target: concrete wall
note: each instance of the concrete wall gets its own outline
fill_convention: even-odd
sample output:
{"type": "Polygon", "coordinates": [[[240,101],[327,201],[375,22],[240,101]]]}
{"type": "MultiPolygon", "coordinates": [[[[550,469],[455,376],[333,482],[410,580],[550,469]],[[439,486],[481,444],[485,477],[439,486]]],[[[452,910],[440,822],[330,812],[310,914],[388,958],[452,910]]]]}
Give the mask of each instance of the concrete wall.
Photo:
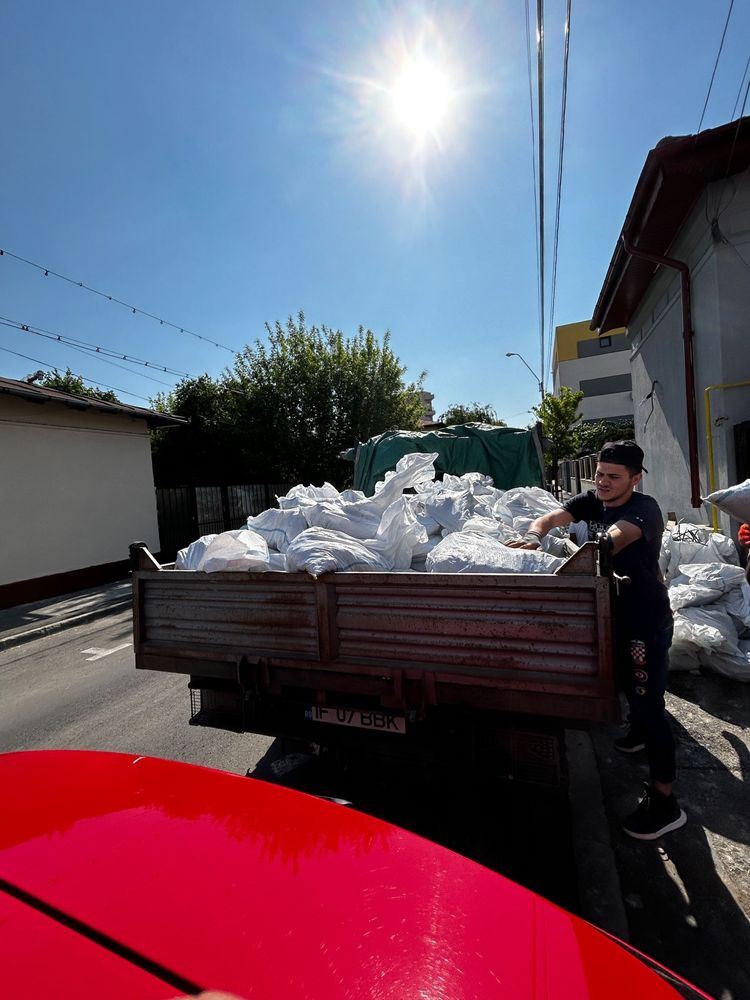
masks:
{"type": "Polygon", "coordinates": [[[145,421],[129,417],[74,410],[56,403],[36,404],[0,394],[0,452],[3,456],[0,483],[0,510],[3,516],[0,537],[0,585],[126,560],[130,542],[144,539],[155,552],[159,543],[149,437],[145,421]]]}
{"type": "MultiPolygon", "coordinates": [[[[627,350],[615,351],[604,349],[600,355],[588,354],[568,360],[560,360],[554,371],[554,390],[557,395],[562,384],[574,389],[583,388],[586,394],[579,407],[583,419],[610,418],[632,415],[633,409],[632,395],[629,388],[624,388],[614,381],[609,385],[597,381],[603,379],[615,379],[620,375],[629,380],[630,373],[629,354],[627,350]],[[595,391],[597,384],[606,391],[595,391]],[[620,391],[609,391],[616,386],[620,391]]],[[[583,343],[588,348],[588,342],[583,343]]]]}
{"type": "MultiPolygon", "coordinates": [[[[688,261],[691,270],[697,416],[701,495],[709,493],[709,480],[703,391],[707,386],[750,379],[750,185],[737,177],[710,185],[692,212],[669,251],[671,257],[688,261]],[[720,234],[713,235],[707,218],[714,218],[719,205],[721,234],[735,246],[723,244],[720,234]],[[739,253],[749,262],[747,266],[739,260],[739,253]]],[[[691,507],[683,349],[680,281],[677,272],[660,267],[629,326],[636,438],[644,449],[649,474],[644,477],[644,491],[655,496],[663,510],[698,523],[710,523],[712,507],[691,507]]],[[[717,486],[722,487],[735,483],[733,424],[750,418],[750,387],[743,389],[716,391],[712,396],[712,429],[717,486]]],[[[720,529],[728,534],[733,530],[728,518],[721,516],[720,529]]]]}

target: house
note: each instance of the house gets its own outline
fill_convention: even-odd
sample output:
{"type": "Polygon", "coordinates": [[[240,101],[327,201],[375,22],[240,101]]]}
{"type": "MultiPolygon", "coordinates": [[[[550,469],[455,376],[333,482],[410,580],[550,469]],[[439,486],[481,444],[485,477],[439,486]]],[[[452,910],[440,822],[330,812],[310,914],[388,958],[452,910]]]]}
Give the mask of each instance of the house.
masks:
{"type": "Polygon", "coordinates": [[[712,489],[729,486],[750,476],[750,116],[695,135],[664,138],[649,152],[641,172],[594,311],[591,326],[601,337],[625,326],[630,355],[636,438],[644,449],[649,470],[643,489],[656,497],[663,511],[694,522],[713,522],[729,534],[733,529],[729,519],[700,502],[712,489]]]}
{"type": "Polygon", "coordinates": [[[114,580],[126,575],[129,543],[144,540],[155,551],[160,549],[149,435],[149,428],[184,424],[184,419],[146,409],[74,395],[15,380],[0,377],[0,453],[3,457],[0,484],[1,533],[0,538],[0,609],[114,580]]]}
{"type": "Polygon", "coordinates": [[[624,328],[615,329],[602,336],[591,330],[588,321],[559,325],[555,329],[552,363],[554,393],[558,396],[561,385],[585,393],[578,408],[584,421],[604,419],[614,420],[633,417],[629,347],[624,328]]]}

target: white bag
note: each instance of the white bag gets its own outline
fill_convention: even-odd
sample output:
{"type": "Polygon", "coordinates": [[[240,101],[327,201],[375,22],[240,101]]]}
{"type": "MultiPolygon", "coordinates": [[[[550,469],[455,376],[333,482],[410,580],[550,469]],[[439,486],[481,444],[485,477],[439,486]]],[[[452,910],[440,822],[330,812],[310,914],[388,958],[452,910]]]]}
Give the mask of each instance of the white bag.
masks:
{"type": "Polygon", "coordinates": [[[292,487],[284,497],[277,497],[279,508],[283,510],[296,509],[304,502],[314,502],[327,499],[339,499],[339,493],[332,484],[326,482],[320,487],[299,485],[292,487]]]}
{"type": "Polygon", "coordinates": [[[740,567],[724,563],[700,563],[696,564],[683,564],[678,567],[678,573],[672,580],[669,587],[669,599],[673,612],[684,607],[710,604],[731,591],[740,588],[745,581],[744,571],[740,567]]]}
{"type": "Polygon", "coordinates": [[[486,535],[463,531],[449,535],[426,557],[426,568],[428,572],[441,573],[511,573],[515,574],[542,573],[552,574],[562,564],[563,560],[539,551],[510,548],[486,535]]]}
{"type": "Polygon", "coordinates": [[[662,537],[659,565],[667,584],[678,574],[680,565],[688,564],[721,562],[731,564],[740,565],[737,550],[732,540],[723,535],[715,532],[708,526],[680,522],[674,529],[666,529],[662,537]]]}
{"type": "Polygon", "coordinates": [[[255,532],[245,528],[221,533],[216,536],[207,547],[196,569],[209,573],[223,571],[243,571],[264,572],[269,569],[269,553],[266,540],[255,532]]]}
{"type": "Polygon", "coordinates": [[[750,522],[750,478],[741,483],[712,493],[705,500],[741,522],[750,522]]]}
{"type": "Polygon", "coordinates": [[[675,614],[673,643],[674,655],[677,661],[686,653],[696,655],[701,665],[722,675],[742,681],[750,681],[750,663],[739,647],[737,633],[734,624],[726,612],[713,606],[683,608],[675,614]]]}
{"type": "Polygon", "coordinates": [[[176,569],[193,571],[197,570],[208,546],[217,536],[215,533],[202,536],[188,546],[178,551],[176,558],[175,565],[176,569]]]}
{"type": "Polygon", "coordinates": [[[255,516],[248,516],[247,521],[247,527],[261,535],[266,541],[269,546],[279,552],[285,552],[292,540],[308,526],[304,514],[301,509],[281,509],[271,508],[255,516]]]}

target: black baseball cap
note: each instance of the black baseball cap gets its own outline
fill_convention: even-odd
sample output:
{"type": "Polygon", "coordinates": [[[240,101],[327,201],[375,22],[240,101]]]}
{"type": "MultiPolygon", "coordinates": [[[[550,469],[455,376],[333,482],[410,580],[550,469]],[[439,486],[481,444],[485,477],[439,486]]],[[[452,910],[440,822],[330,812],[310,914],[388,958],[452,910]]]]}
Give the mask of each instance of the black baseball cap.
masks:
{"type": "Polygon", "coordinates": [[[599,462],[623,465],[640,471],[647,472],[643,465],[644,452],[633,440],[623,440],[612,442],[605,442],[598,456],[599,462]]]}

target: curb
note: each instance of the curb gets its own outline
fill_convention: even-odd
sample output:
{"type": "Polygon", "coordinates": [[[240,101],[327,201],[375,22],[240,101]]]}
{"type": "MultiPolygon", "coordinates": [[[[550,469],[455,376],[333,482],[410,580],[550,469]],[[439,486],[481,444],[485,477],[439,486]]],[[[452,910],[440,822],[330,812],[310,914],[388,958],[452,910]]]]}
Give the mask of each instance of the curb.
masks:
{"type": "Polygon", "coordinates": [[[565,730],[565,741],[569,775],[569,794],[574,860],[579,898],[579,916],[596,926],[625,942],[630,942],[629,927],[605,810],[600,777],[592,741],[588,732],[579,730],[565,730]]]}
{"type": "Polygon", "coordinates": [[[127,599],[59,620],[50,622],[35,628],[5,636],[0,637],[0,652],[72,627],[78,626],[127,608],[132,608],[132,596],[127,599]]]}

